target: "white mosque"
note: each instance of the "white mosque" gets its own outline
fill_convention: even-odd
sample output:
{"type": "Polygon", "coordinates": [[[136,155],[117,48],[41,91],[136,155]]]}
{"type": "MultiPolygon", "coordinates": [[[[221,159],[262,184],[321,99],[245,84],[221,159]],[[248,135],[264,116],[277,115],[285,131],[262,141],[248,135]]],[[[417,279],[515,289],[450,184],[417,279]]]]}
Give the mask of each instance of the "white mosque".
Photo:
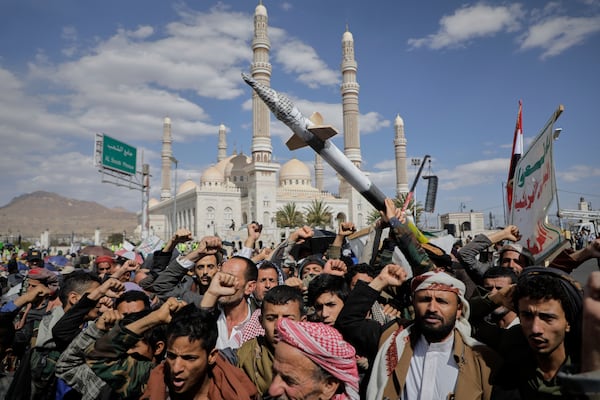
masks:
{"type": "MultiPolygon", "coordinates": [[[[238,243],[246,238],[245,225],[254,220],[264,225],[261,238],[264,245],[277,244],[289,232],[276,226],[276,212],[292,202],[301,213],[316,200],[320,200],[330,208],[332,216],[332,226],[324,228],[334,229],[341,221],[353,221],[359,230],[367,225],[367,217],[374,208],[342,178],[339,185],[339,194],[333,194],[324,190],[323,160],[317,154],[314,163],[314,185],[310,168],[303,162],[294,158],[282,165],[273,161],[270,131],[270,111],[258,96],[253,92],[253,134],[250,155],[233,153],[227,156],[226,127],[221,124],[218,135],[217,163],[204,171],[198,182],[188,180],[182,183],[173,196],[171,182],[173,158],[172,152],[171,119],[164,118],[162,154],[161,199],[151,199],[148,204],[148,221],[151,233],[167,241],[176,228],[188,228],[196,239],[208,235],[217,235],[224,240],[238,243]]],[[[343,80],[341,87],[343,115],[344,153],[359,169],[361,164],[358,96],[360,87],[356,79],[357,63],[354,57],[354,42],[352,34],[346,30],[342,37],[342,62],[341,69],[343,80]]],[[[267,31],[268,19],[266,7],[259,3],[254,13],[253,61],[251,65],[251,76],[269,87],[272,67],[269,62],[270,42],[267,31]]],[[[406,143],[403,120],[398,115],[395,120],[396,194],[408,193],[406,157],[406,143]]]]}

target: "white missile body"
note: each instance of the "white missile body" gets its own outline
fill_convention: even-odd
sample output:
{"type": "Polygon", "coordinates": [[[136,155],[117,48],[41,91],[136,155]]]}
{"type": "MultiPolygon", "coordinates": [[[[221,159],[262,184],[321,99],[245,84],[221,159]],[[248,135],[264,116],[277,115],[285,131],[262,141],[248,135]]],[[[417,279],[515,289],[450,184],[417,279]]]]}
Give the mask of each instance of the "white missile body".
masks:
{"type": "Polygon", "coordinates": [[[384,200],[385,196],[358,167],[354,165],[336,145],[328,139],[338,133],[333,127],[326,125],[317,125],[303,115],[287,96],[274,90],[269,87],[258,82],[250,76],[243,73],[242,76],[245,82],[250,85],[278,119],[290,128],[294,134],[286,144],[291,151],[308,145],[312,148],[337,172],[378,210],[385,210],[384,200]]]}

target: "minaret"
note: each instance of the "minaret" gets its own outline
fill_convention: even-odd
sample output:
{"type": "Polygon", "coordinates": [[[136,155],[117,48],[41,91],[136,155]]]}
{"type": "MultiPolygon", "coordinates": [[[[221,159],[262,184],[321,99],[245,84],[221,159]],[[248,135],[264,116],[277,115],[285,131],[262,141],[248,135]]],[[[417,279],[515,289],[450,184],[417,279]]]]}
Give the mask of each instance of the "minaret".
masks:
{"type": "MultiPolygon", "coordinates": [[[[248,176],[247,185],[246,199],[242,199],[242,208],[249,221],[261,221],[264,227],[263,234],[264,238],[273,233],[276,227],[274,222],[277,209],[276,195],[277,191],[277,175],[280,165],[272,161],[272,147],[270,133],[270,118],[271,112],[267,106],[253,90],[252,93],[253,125],[253,136],[251,148],[252,156],[252,163],[247,166],[245,170],[248,176]]],[[[272,67],[269,62],[270,42],[268,35],[268,17],[266,9],[261,1],[255,10],[254,19],[254,35],[252,43],[253,59],[251,66],[251,75],[259,82],[269,87],[272,67]]]]}
{"type": "MultiPolygon", "coordinates": [[[[354,53],[354,43],[353,36],[347,28],[342,37],[342,54],[343,56],[341,66],[342,78],[341,93],[342,97],[343,119],[344,143],[344,152],[347,158],[360,168],[362,160],[360,146],[359,113],[358,97],[359,93],[359,85],[357,82],[357,64],[354,53]]],[[[369,213],[373,209],[368,202],[348,182],[340,178],[339,193],[341,197],[348,200],[348,211],[347,216],[349,221],[354,222],[357,228],[361,229],[367,225],[367,217],[369,213]]]]}
{"type": "Polygon", "coordinates": [[[395,130],[395,137],[394,142],[396,169],[396,194],[398,198],[402,194],[406,194],[409,190],[408,185],[406,151],[406,140],[404,132],[404,123],[402,118],[398,114],[394,124],[395,130]]]}
{"type": "Polygon", "coordinates": [[[314,167],[315,173],[315,180],[316,188],[320,190],[320,191],[324,191],[324,170],[322,157],[319,154],[315,154],[315,163],[314,167]]]}
{"type": "Polygon", "coordinates": [[[226,151],[227,153],[226,132],[226,128],[224,124],[221,124],[219,127],[218,146],[218,150],[217,161],[221,161],[227,157],[226,151]]]}
{"type": "Polygon", "coordinates": [[[161,156],[162,163],[161,176],[161,200],[166,200],[171,198],[171,174],[172,146],[171,125],[171,121],[169,117],[165,117],[163,125],[163,136],[161,156]]]}
{"type": "MultiPolygon", "coordinates": [[[[272,67],[269,62],[270,42],[267,31],[268,25],[268,19],[267,10],[261,3],[255,8],[254,23],[254,37],[252,43],[253,57],[253,61],[251,65],[251,73],[253,78],[266,86],[270,86],[270,80],[272,67]]],[[[272,148],[270,134],[270,112],[266,104],[259,97],[253,90],[252,95],[253,123],[253,137],[251,150],[252,154],[252,158],[254,162],[271,162],[272,148]]]]}
{"type": "Polygon", "coordinates": [[[357,64],[354,53],[354,44],[353,35],[346,29],[342,38],[342,48],[343,58],[341,66],[343,82],[341,86],[341,90],[343,110],[344,150],[345,154],[356,166],[360,168],[362,159],[361,158],[359,123],[359,106],[358,102],[359,86],[356,79],[357,71],[357,64]]]}

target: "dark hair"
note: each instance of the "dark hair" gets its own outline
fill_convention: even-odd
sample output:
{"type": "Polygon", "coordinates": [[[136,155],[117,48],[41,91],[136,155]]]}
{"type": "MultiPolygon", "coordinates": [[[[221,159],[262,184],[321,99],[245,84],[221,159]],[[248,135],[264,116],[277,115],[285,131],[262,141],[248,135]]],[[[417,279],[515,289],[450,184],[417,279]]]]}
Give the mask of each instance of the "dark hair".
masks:
{"type": "Polygon", "coordinates": [[[553,299],[559,301],[565,313],[566,319],[571,327],[570,331],[565,335],[565,345],[567,352],[576,364],[579,360],[580,356],[581,334],[581,325],[583,301],[583,292],[579,283],[572,277],[564,271],[552,268],[532,266],[524,269],[519,278],[513,295],[513,299],[515,310],[519,311],[518,304],[520,299],[527,297],[534,300],[548,300],[553,299]]]}
{"type": "Polygon", "coordinates": [[[67,302],[69,292],[75,292],[79,294],[85,293],[89,288],[92,283],[96,282],[100,284],[101,282],[97,276],[92,274],[85,271],[75,271],[67,275],[64,279],[60,287],[59,296],[60,301],[64,306],[67,302]]]}
{"type": "Polygon", "coordinates": [[[257,270],[266,269],[272,269],[276,270],[279,275],[279,269],[278,265],[271,261],[267,260],[260,262],[257,267],[259,269],[257,270]]]}
{"type": "MultiPolygon", "coordinates": [[[[167,336],[167,325],[161,324],[145,331],[142,336],[142,341],[148,345],[149,345],[153,353],[156,351],[159,342],[166,342],[167,336]]],[[[161,360],[166,350],[166,345],[160,354],[155,355],[155,359],[161,360]]]]}
{"type": "Polygon", "coordinates": [[[226,255],[226,250],[224,249],[220,249],[220,251],[217,251],[214,255],[216,259],[217,263],[218,267],[219,266],[223,263],[224,259],[224,251],[226,255]]]}
{"type": "Polygon", "coordinates": [[[305,314],[302,292],[298,288],[285,285],[277,285],[266,292],[260,309],[264,311],[265,304],[267,303],[275,305],[284,305],[290,302],[298,302],[300,309],[300,314],[303,315],[305,314]]]}
{"type": "Polygon", "coordinates": [[[511,284],[516,283],[518,278],[515,272],[511,268],[496,266],[488,269],[483,275],[482,279],[487,279],[485,278],[491,279],[503,277],[507,277],[511,279],[511,284]]]}
{"type": "Polygon", "coordinates": [[[216,345],[218,333],[217,323],[214,315],[207,311],[199,309],[193,304],[189,304],[176,313],[171,322],[167,327],[166,337],[168,342],[171,342],[177,338],[182,337],[187,337],[190,342],[195,341],[199,341],[202,349],[208,352],[212,351],[216,345]]]}
{"type": "Polygon", "coordinates": [[[316,276],[310,283],[308,289],[308,305],[313,306],[317,298],[324,293],[330,293],[336,295],[345,303],[350,291],[348,285],[343,277],[329,274],[322,273],[316,276]]]}
{"type": "Polygon", "coordinates": [[[16,254],[13,253],[13,254],[7,264],[8,273],[11,274],[19,273],[18,272],[18,264],[16,258],[16,254]]]}
{"type": "Polygon", "coordinates": [[[354,261],[351,256],[342,254],[339,259],[345,263],[348,268],[349,268],[355,265],[354,261]]]}
{"type": "Polygon", "coordinates": [[[116,299],[114,307],[117,308],[118,305],[124,302],[131,302],[142,301],[146,310],[150,309],[150,300],[148,296],[145,292],[137,290],[131,290],[125,292],[120,296],[116,299]]]}
{"type": "Polygon", "coordinates": [[[236,259],[244,261],[246,265],[244,273],[244,277],[246,281],[247,282],[252,281],[256,281],[258,278],[258,269],[256,265],[251,259],[241,256],[234,256],[229,259],[230,260],[236,260],[236,259]]]}
{"type": "Polygon", "coordinates": [[[203,258],[210,256],[214,256],[216,260],[216,265],[219,266],[223,263],[224,259],[223,257],[223,253],[224,252],[220,251],[225,249],[221,249],[212,254],[207,254],[202,257],[203,258]]]}
{"type": "Polygon", "coordinates": [[[581,317],[582,305],[582,293],[580,285],[568,274],[555,268],[535,267],[530,267],[529,269],[525,269],[518,279],[513,298],[515,310],[518,310],[518,304],[520,299],[527,297],[534,300],[548,300],[553,299],[559,301],[565,313],[567,321],[571,324],[576,324],[581,317]]]}
{"type": "Polygon", "coordinates": [[[373,267],[366,263],[359,263],[348,267],[348,271],[345,276],[346,282],[350,285],[354,276],[358,274],[358,273],[362,273],[366,274],[370,277],[374,278],[378,275],[373,267]]]}

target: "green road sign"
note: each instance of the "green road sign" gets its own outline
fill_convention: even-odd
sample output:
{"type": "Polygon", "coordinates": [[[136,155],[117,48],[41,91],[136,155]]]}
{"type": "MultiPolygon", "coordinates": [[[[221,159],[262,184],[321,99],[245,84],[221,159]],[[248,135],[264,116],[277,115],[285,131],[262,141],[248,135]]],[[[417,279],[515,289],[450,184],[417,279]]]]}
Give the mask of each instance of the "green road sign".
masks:
{"type": "Polygon", "coordinates": [[[136,174],[137,149],[124,143],[103,134],[102,159],[102,166],[125,174],[134,175],[136,174]]]}

